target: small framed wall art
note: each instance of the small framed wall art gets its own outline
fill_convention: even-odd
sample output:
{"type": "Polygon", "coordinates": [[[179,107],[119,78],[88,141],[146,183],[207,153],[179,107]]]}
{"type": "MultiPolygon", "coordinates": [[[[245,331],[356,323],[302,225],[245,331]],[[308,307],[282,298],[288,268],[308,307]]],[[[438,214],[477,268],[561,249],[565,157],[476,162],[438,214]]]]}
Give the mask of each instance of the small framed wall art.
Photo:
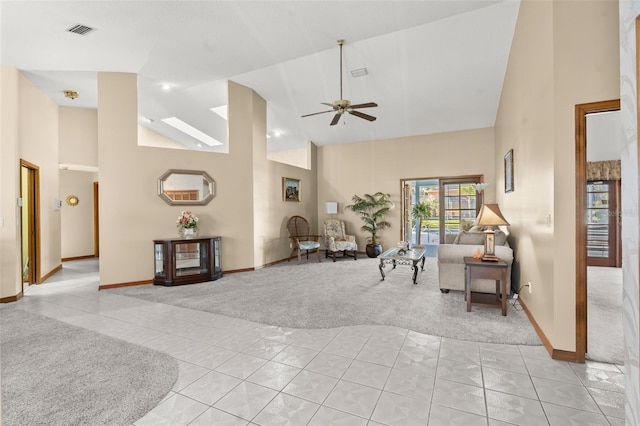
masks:
{"type": "Polygon", "coordinates": [[[505,189],[505,193],[509,193],[514,191],[514,172],[513,153],[513,149],[511,149],[504,155],[504,175],[505,189]]]}
{"type": "Polygon", "coordinates": [[[300,180],[298,179],[283,177],[282,183],[283,191],[283,201],[300,201],[300,180]]]}

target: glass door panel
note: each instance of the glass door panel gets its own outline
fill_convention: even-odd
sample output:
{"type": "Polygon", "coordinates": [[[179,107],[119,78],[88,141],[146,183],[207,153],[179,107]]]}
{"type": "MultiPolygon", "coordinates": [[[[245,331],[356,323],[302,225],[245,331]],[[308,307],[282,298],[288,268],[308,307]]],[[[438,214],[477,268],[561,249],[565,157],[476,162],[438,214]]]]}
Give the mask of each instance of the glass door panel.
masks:
{"type": "Polygon", "coordinates": [[[175,247],[175,259],[176,265],[175,269],[177,277],[187,275],[201,274],[207,272],[207,266],[206,262],[207,258],[207,246],[205,243],[197,242],[176,243],[175,247]]]}
{"type": "Polygon", "coordinates": [[[439,189],[438,180],[417,180],[411,182],[409,186],[410,194],[410,198],[408,211],[409,217],[409,222],[411,225],[411,233],[410,244],[438,244],[439,238],[438,209],[439,189]],[[421,202],[426,203],[431,206],[431,216],[424,218],[420,221],[415,219],[412,214],[415,205],[421,202]],[[420,236],[418,239],[418,232],[420,236]]]}
{"type": "Polygon", "coordinates": [[[586,216],[587,238],[587,265],[592,266],[618,266],[619,249],[617,203],[617,190],[618,186],[615,181],[587,182],[587,203],[586,216]]]}
{"type": "Polygon", "coordinates": [[[160,277],[164,277],[165,275],[164,265],[165,263],[164,255],[163,244],[159,243],[154,244],[155,262],[155,276],[160,277]]]}
{"type": "Polygon", "coordinates": [[[443,182],[442,187],[442,196],[444,211],[444,220],[441,224],[441,230],[443,234],[458,234],[460,230],[468,228],[474,222],[477,215],[478,201],[477,193],[473,185],[476,182],[463,181],[459,182],[450,182],[452,183],[443,182]]]}
{"type": "Polygon", "coordinates": [[[445,234],[457,234],[460,230],[469,228],[476,218],[479,208],[482,204],[482,195],[478,193],[473,185],[482,181],[482,175],[460,178],[401,180],[402,193],[401,202],[401,238],[413,245],[418,244],[418,232],[420,232],[420,244],[425,245],[429,254],[429,245],[437,246],[445,241],[445,234]],[[423,220],[419,231],[419,224],[412,214],[414,206],[419,202],[427,202],[431,204],[431,216],[423,220]]]}

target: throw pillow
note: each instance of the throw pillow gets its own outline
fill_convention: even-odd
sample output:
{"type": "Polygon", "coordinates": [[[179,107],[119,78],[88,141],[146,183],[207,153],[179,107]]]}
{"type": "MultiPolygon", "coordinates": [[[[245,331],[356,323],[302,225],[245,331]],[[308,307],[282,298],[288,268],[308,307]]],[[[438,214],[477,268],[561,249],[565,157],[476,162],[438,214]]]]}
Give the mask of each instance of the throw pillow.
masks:
{"type": "Polygon", "coordinates": [[[463,222],[461,226],[462,230],[466,231],[470,231],[473,226],[473,222],[463,222]]]}
{"type": "Polygon", "coordinates": [[[484,245],[484,232],[477,232],[461,231],[458,235],[454,244],[470,245],[484,245]]]}
{"type": "Polygon", "coordinates": [[[495,233],[495,246],[504,246],[507,240],[507,236],[504,232],[500,230],[496,230],[495,233]]]}

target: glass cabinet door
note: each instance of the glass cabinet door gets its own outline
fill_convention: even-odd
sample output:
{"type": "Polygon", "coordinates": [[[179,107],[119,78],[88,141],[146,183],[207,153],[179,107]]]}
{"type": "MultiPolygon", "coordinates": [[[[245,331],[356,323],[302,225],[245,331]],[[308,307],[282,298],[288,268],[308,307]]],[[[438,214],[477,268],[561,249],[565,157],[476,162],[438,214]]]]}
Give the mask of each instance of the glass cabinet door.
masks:
{"type": "Polygon", "coordinates": [[[154,263],[155,267],[155,271],[154,272],[156,277],[165,277],[164,256],[164,251],[163,244],[159,243],[154,244],[155,259],[154,263]]]}
{"type": "Polygon", "coordinates": [[[220,257],[221,259],[220,250],[221,252],[220,241],[219,239],[214,241],[215,245],[214,254],[214,266],[215,270],[212,272],[217,273],[221,272],[220,257]]]}
{"type": "Polygon", "coordinates": [[[202,242],[177,242],[175,245],[175,271],[176,277],[188,275],[193,275],[207,273],[207,245],[202,242]]]}

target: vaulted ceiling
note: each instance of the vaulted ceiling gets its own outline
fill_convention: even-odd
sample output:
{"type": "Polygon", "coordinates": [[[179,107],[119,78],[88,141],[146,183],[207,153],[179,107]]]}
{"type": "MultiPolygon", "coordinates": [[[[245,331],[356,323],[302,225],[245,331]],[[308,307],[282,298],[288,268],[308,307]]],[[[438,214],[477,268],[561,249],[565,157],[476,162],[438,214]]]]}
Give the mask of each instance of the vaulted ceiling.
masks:
{"type": "Polygon", "coordinates": [[[126,72],[138,74],[138,107],[140,124],[194,149],[217,151],[221,147],[197,147],[198,142],[163,123],[164,118],[177,117],[226,145],[227,124],[210,109],[226,105],[226,83],[228,79],[251,88],[267,101],[268,150],[302,147],[308,141],[321,145],[418,135],[494,126],[520,1],[467,0],[451,1],[4,1],[0,2],[0,63],[18,68],[59,105],[92,108],[97,107],[97,71],[126,72]],[[378,107],[361,110],[378,118],[373,123],[346,113],[337,125],[329,126],[333,112],[304,118],[300,116],[329,109],[325,104],[340,98],[340,57],[337,39],[344,39],[343,62],[343,98],[355,103],[376,102],[378,107]],[[94,29],[83,36],[67,31],[77,23],[94,29]],[[81,95],[74,101],[63,96],[63,89],[77,89],[81,95]],[[353,77],[351,71],[366,68],[367,76],[353,77]]]}

